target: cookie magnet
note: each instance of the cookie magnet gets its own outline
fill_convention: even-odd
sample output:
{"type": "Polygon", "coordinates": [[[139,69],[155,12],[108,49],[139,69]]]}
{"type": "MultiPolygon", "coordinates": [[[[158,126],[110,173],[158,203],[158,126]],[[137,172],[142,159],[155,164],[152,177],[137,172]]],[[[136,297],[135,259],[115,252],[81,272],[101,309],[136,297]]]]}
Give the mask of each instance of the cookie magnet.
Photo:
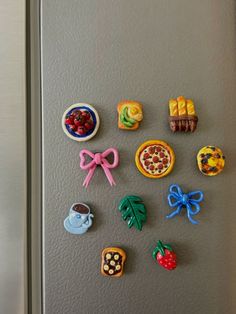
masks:
{"type": "Polygon", "coordinates": [[[189,220],[192,224],[198,224],[198,222],[191,217],[199,213],[201,208],[200,207],[199,203],[204,200],[204,196],[202,191],[195,191],[185,194],[184,194],[179,185],[175,184],[173,184],[169,187],[168,202],[170,207],[173,208],[177,207],[177,209],[175,210],[170,214],[165,217],[169,219],[179,214],[183,208],[186,208],[187,214],[187,216],[189,220]]]}
{"type": "Polygon", "coordinates": [[[205,175],[210,176],[214,176],[219,174],[223,169],[225,165],[225,157],[222,152],[220,148],[213,146],[206,146],[201,149],[200,150],[197,155],[197,161],[199,170],[205,175]]]}
{"type": "Polygon", "coordinates": [[[83,183],[83,185],[87,188],[92,178],[97,167],[97,166],[101,166],[111,186],[115,185],[115,182],[112,176],[110,169],[113,169],[117,167],[119,163],[119,157],[118,150],[115,148],[110,148],[101,153],[93,153],[87,149],[83,149],[80,153],[80,166],[82,170],[88,171],[88,173],[83,183]],[[106,159],[109,155],[113,157],[113,162],[111,163],[106,159]],[[91,160],[88,162],[86,162],[86,157],[89,157],[91,160]]]}
{"type": "Polygon", "coordinates": [[[169,122],[170,128],[173,132],[180,131],[189,132],[194,132],[197,126],[198,118],[195,111],[195,107],[193,101],[190,99],[186,99],[182,96],[180,96],[176,99],[170,99],[169,102],[169,122]]]}
{"type": "Polygon", "coordinates": [[[64,113],[62,119],[62,126],[63,130],[67,136],[76,141],[87,141],[94,137],[98,130],[100,122],[99,116],[97,112],[94,107],[88,104],[82,103],[78,103],[70,106],[64,113]]]}
{"type": "Polygon", "coordinates": [[[151,140],[143,143],[138,149],[135,156],[135,162],[138,169],[143,175],[149,178],[157,179],[163,177],[167,175],[172,171],[175,161],[175,156],[174,152],[170,146],[166,142],[159,140],[151,140]]]}
{"type": "Polygon", "coordinates": [[[130,228],[133,226],[137,229],[141,231],[142,229],[143,223],[147,222],[146,221],[146,208],[144,204],[142,199],[138,196],[127,196],[121,200],[119,206],[119,210],[122,214],[122,218],[126,221],[127,219],[128,227],[130,228]]]}
{"type": "Polygon", "coordinates": [[[124,250],[120,248],[114,247],[110,247],[103,249],[102,254],[101,269],[101,273],[105,276],[116,277],[120,277],[123,275],[124,269],[124,265],[126,258],[126,254],[124,250]]]}
{"type": "Polygon", "coordinates": [[[174,270],[177,266],[177,257],[172,248],[170,244],[164,244],[159,240],[156,247],[153,251],[152,255],[155,261],[156,260],[159,264],[159,265],[168,270],[174,270]]]}
{"type": "Polygon", "coordinates": [[[136,130],[139,126],[139,125],[143,118],[142,105],[139,103],[135,101],[127,100],[123,100],[125,101],[120,102],[117,107],[118,115],[118,126],[120,129],[131,130],[136,130]]]}
{"type": "Polygon", "coordinates": [[[73,204],[69,211],[69,215],[68,216],[64,221],[64,226],[67,231],[73,234],[83,234],[92,226],[92,222],[93,214],[90,213],[90,209],[89,206],[83,203],[76,203],[74,204],[73,204]]]}

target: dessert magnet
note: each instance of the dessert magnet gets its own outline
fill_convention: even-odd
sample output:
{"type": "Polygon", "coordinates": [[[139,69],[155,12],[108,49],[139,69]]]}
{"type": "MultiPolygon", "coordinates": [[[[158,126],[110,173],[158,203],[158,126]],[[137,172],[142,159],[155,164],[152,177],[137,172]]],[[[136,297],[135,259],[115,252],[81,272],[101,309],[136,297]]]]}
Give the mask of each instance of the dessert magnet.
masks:
{"type": "Polygon", "coordinates": [[[63,130],[68,137],[76,141],[87,141],[91,139],[91,138],[95,136],[98,130],[100,122],[99,116],[97,112],[94,107],[88,104],[82,103],[78,103],[70,106],[64,113],[62,119],[62,126],[63,130]]]}
{"type": "Polygon", "coordinates": [[[101,267],[101,271],[102,275],[112,277],[120,277],[123,275],[124,269],[124,265],[126,258],[126,254],[124,250],[120,248],[114,247],[110,247],[103,249],[102,254],[101,267]]]}
{"type": "Polygon", "coordinates": [[[117,167],[119,163],[119,157],[118,150],[115,148],[110,148],[101,153],[93,153],[87,149],[83,149],[80,153],[80,166],[82,170],[88,171],[88,173],[83,183],[83,185],[87,188],[92,178],[97,167],[97,166],[101,166],[111,186],[115,185],[115,182],[112,176],[110,169],[113,169],[117,167]],[[106,159],[109,155],[113,157],[113,162],[111,163],[106,159]],[[86,161],[86,157],[90,157],[91,161],[87,162],[86,161]]]}
{"type": "Polygon", "coordinates": [[[153,251],[152,255],[155,261],[156,260],[159,264],[159,265],[168,270],[174,270],[177,266],[177,257],[172,248],[170,244],[164,244],[159,240],[156,247],[153,251]]]}
{"type": "Polygon", "coordinates": [[[189,220],[192,224],[198,224],[198,222],[191,217],[199,213],[201,208],[200,207],[199,203],[204,200],[204,196],[202,191],[196,191],[190,192],[186,194],[181,190],[180,186],[176,184],[172,184],[169,188],[168,201],[170,207],[173,208],[178,207],[172,213],[166,216],[168,219],[180,214],[181,210],[186,207],[187,215],[187,216],[189,220]]]}
{"type": "Polygon", "coordinates": [[[142,105],[139,103],[135,101],[127,100],[123,100],[125,101],[120,102],[117,107],[118,115],[118,126],[120,129],[131,130],[136,130],[139,126],[140,122],[142,121],[143,117],[142,105]]]}
{"type": "Polygon", "coordinates": [[[197,126],[198,118],[196,114],[195,109],[194,102],[190,99],[186,99],[182,96],[180,96],[176,99],[170,99],[169,102],[169,122],[170,128],[173,132],[180,131],[189,132],[194,132],[197,126]]]}
{"type": "Polygon", "coordinates": [[[175,156],[174,152],[170,146],[166,142],[159,140],[151,140],[143,143],[138,149],[135,156],[135,162],[138,169],[145,177],[156,179],[161,178],[167,175],[172,171],[175,161],[175,156]]]}
{"type": "Polygon", "coordinates": [[[219,174],[223,169],[225,165],[225,157],[222,152],[221,149],[215,146],[206,146],[201,149],[200,150],[197,155],[197,159],[198,167],[202,174],[206,175],[207,176],[214,176],[219,174]]]}
{"type": "Polygon", "coordinates": [[[89,206],[83,203],[75,203],[70,208],[68,217],[64,220],[64,226],[67,231],[73,234],[83,234],[92,226],[92,222],[93,214],[91,214],[89,206]]]}
{"type": "Polygon", "coordinates": [[[142,199],[138,196],[127,196],[120,201],[119,208],[118,208],[122,215],[123,220],[127,221],[129,229],[133,226],[137,229],[141,231],[142,229],[143,223],[147,222],[146,221],[146,208],[144,204],[142,199]]]}

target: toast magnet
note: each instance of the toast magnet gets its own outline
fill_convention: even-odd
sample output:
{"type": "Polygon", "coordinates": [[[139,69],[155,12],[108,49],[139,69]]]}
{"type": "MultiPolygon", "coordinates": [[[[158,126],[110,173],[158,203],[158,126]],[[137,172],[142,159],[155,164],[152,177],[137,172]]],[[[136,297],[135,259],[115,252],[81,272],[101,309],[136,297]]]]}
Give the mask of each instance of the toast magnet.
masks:
{"type": "Polygon", "coordinates": [[[63,130],[68,137],[76,141],[87,141],[94,137],[98,130],[100,122],[99,116],[97,112],[94,107],[88,104],[82,103],[78,103],[70,106],[64,113],[62,119],[62,126],[63,130]]]}
{"type": "Polygon", "coordinates": [[[164,244],[159,240],[156,247],[153,251],[152,255],[155,261],[156,260],[159,264],[159,265],[168,270],[174,270],[177,266],[177,257],[172,248],[170,244],[164,244]]]}
{"type": "Polygon", "coordinates": [[[82,170],[86,170],[89,172],[88,173],[83,183],[83,185],[87,188],[92,178],[97,167],[97,166],[101,166],[111,186],[115,185],[115,182],[112,176],[110,169],[113,169],[117,167],[119,163],[119,157],[118,150],[114,148],[110,148],[101,153],[93,153],[87,149],[83,149],[80,153],[80,166],[82,170]],[[113,162],[110,163],[107,159],[109,155],[113,158],[113,162]],[[91,161],[90,161],[86,163],[86,157],[90,157],[91,161]]]}
{"type": "Polygon", "coordinates": [[[220,148],[213,146],[206,146],[201,149],[200,150],[197,155],[197,159],[198,167],[201,172],[202,173],[207,176],[214,176],[219,174],[223,169],[225,165],[225,157],[222,152],[220,148]]]}
{"type": "Polygon", "coordinates": [[[127,100],[123,100],[125,101],[120,102],[117,107],[118,115],[118,126],[120,129],[131,130],[136,130],[139,126],[140,122],[142,121],[143,117],[142,105],[139,103],[135,101],[127,100]]]}
{"type": "Polygon", "coordinates": [[[133,226],[137,229],[141,231],[142,229],[143,223],[147,222],[146,221],[146,208],[144,204],[142,199],[138,196],[127,196],[121,200],[119,206],[119,210],[122,214],[122,218],[126,221],[127,219],[128,227],[130,228],[133,226]]]}
{"type": "Polygon", "coordinates": [[[199,203],[204,200],[204,196],[202,191],[194,191],[187,194],[184,194],[179,185],[175,184],[174,184],[169,187],[168,202],[170,207],[173,208],[178,207],[172,213],[166,216],[168,219],[180,214],[181,210],[186,207],[187,215],[187,216],[189,220],[192,224],[198,224],[198,222],[191,217],[199,213],[201,208],[200,207],[199,203]]]}
{"type": "Polygon", "coordinates": [[[73,204],[69,211],[69,215],[68,216],[64,221],[64,226],[67,231],[73,234],[83,234],[92,226],[92,222],[93,214],[91,214],[89,206],[85,204],[81,203],[76,203],[74,204],[73,204]]]}
{"type": "Polygon", "coordinates": [[[169,120],[170,128],[173,132],[180,131],[189,132],[194,132],[197,126],[198,118],[195,111],[195,107],[193,101],[190,99],[186,99],[182,96],[180,96],[176,99],[170,99],[169,102],[169,120]]]}
{"type": "Polygon", "coordinates": [[[114,247],[110,247],[103,249],[102,254],[101,268],[101,272],[104,276],[115,277],[120,277],[123,275],[124,269],[124,265],[126,258],[126,254],[124,250],[120,248],[114,247]]]}
{"type": "Polygon", "coordinates": [[[159,140],[151,140],[143,143],[138,149],[135,156],[135,162],[138,169],[143,175],[149,178],[157,179],[163,177],[167,175],[172,171],[175,161],[175,155],[172,149],[166,142],[159,140]]]}

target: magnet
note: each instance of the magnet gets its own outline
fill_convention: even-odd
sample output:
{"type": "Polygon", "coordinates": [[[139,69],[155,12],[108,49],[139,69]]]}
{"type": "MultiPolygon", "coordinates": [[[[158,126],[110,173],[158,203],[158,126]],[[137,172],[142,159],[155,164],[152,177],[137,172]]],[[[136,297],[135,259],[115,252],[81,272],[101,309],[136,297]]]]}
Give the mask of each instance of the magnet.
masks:
{"type": "Polygon", "coordinates": [[[100,123],[99,115],[98,114],[94,107],[88,104],[82,103],[78,103],[70,106],[64,113],[62,119],[62,126],[63,130],[68,137],[76,141],[87,141],[94,137],[98,130],[100,123]]]}
{"type": "Polygon", "coordinates": [[[124,269],[124,265],[126,258],[126,254],[124,250],[120,248],[114,247],[109,247],[104,249],[103,249],[102,253],[101,270],[102,275],[112,277],[120,277],[123,275],[124,269]]]}
{"type": "Polygon", "coordinates": [[[176,98],[178,99],[170,99],[169,102],[169,122],[170,128],[173,132],[180,131],[189,132],[194,132],[197,126],[198,120],[195,110],[194,102],[190,99],[186,99],[182,96],[180,96],[176,98]]]}
{"type": "Polygon", "coordinates": [[[177,257],[172,248],[170,244],[164,244],[159,240],[157,244],[157,245],[153,251],[152,255],[155,261],[156,260],[159,264],[159,265],[168,270],[174,270],[177,266],[177,257]]]}
{"type": "Polygon", "coordinates": [[[84,234],[91,227],[93,222],[92,219],[94,217],[93,214],[91,214],[89,206],[83,203],[75,203],[70,208],[68,217],[64,220],[64,226],[67,231],[73,234],[84,234]]]}
{"type": "Polygon", "coordinates": [[[197,161],[198,167],[202,174],[206,175],[207,176],[214,176],[219,174],[223,169],[225,165],[225,157],[222,152],[221,149],[215,146],[206,146],[201,149],[200,150],[197,155],[197,161]]]}
{"type": "Polygon", "coordinates": [[[135,101],[129,100],[125,100],[120,102],[117,106],[118,116],[118,126],[120,129],[131,130],[136,130],[139,126],[139,125],[143,118],[142,104],[139,103],[135,101]]]}
{"type": "Polygon", "coordinates": [[[195,191],[185,194],[184,194],[179,185],[175,184],[173,184],[169,187],[168,202],[170,207],[173,208],[177,207],[177,209],[170,214],[165,217],[169,219],[179,214],[183,208],[186,208],[187,214],[187,216],[189,220],[192,224],[198,224],[198,222],[191,217],[199,213],[201,208],[200,207],[199,203],[204,200],[204,195],[202,191],[195,191]]]}
{"type": "Polygon", "coordinates": [[[175,156],[174,152],[170,146],[166,142],[159,140],[151,140],[143,143],[138,149],[135,156],[135,162],[138,169],[145,177],[156,179],[161,178],[167,175],[172,171],[175,161],[175,156]]]}
{"type": "Polygon", "coordinates": [[[144,204],[142,199],[138,196],[131,195],[133,196],[128,196],[124,197],[120,202],[118,210],[122,213],[122,216],[123,220],[127,220],[128,226],[130,228],[133,226],[140,231],[142,230],[143,223],[145,223],[147,214],[146,213],[146,208],[144,204]]]}
{"type": "Polygon", "coordinates": [[[119,157],[118,150],[115,148],[110,148],[101,153],[93,153],[87,149],[83,149],[80,153],[80,166],[82,170],[88,171],[88,173],[83,183],[83,185],[87,188],[92,178],[97,167],[97,166],[101,166],[111,186],[115,185],[115,182],[109,169],[113,169],[117,167],[119,163],[119,157]],[[113,162],[110,163],[107,158],[109,156],[113,157],[113,162]],[[86,163],[86,157],[90,157],[90,161],[86,163]]]}

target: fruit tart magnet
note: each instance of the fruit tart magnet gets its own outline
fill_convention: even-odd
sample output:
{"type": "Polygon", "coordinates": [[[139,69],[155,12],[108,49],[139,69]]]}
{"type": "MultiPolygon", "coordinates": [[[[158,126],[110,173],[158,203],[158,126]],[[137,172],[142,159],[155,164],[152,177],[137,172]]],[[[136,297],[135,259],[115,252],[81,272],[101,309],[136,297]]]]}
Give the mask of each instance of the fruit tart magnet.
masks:
{"type": "Polygon", "coordinates": [[[143,143],[138,149],[135,156],[135,162],[138,169],[145,177],[156,179],[161,178],[167,175],[172,171],[175,161],[175,156],[174,152],[170,146],[166,142],[159,140],[151,140],[143,143]]]}
{"type": "Polygon", "coordinates": [[[189,220],[192,224],[198,224],[198,222],[191,217],[199,213],[201,208],[200,207],[199,203],[204,200],[204,196],[202,191],[196,191],[190,192],[186,194],[181,190],[180,186],[176,184],[172,184],[169,188],[168,201],[170,207],[172,208],[176,208],[172,213],[166,216],[168,219],[180,214],[183,208],[186,208],[187,214],[187,216],[189,220]]]}
{"type": "Polygon", "coordinates": [[[126,254],[124,250],[120,248],[114,247],[110,247],[103,249],[102,254],[101,267],[101,271],[102,275],[112,277],[120,277],[123,275],[124,269],[124,265],[126,258],[126,254]]]}
{"type": "Polygon", "coordinates": [[[186,99],[182,96],[180,96],[176,99],[170,99],[169,102],[169,120],[170,128],[173,132],[180,131],[189,132],[194,132],[197,126],[198,118],[195,111],[195,107],[193,101],[190,99],[186,99]]]}
{"type": "Polygon", "coordinates": [[[64,226],[66,230],[70,233],[75,234],[83,234],[92,226],[92,222],[93,214],[91,214],[89,206],[83,203],[76,203],[71,206],[68,217],[64,220],[64,226]]]}
{"type": "Polygon", "coordinates": [[[159,265],[168,270],[174,270],[177,266],[177,257],[172,248],[170,244],[164,244],[159,240],[156,247],[153,251],[152,255],[155,261],[156,260],[159,264],[159,265]]]}
{"type": "Polygon", "coordinates": [[[200,150],[197,155],[197,159],[198,167],[201,172],[202,173],[207,176],[214,176],[219,174],[223,169],[225,165],[225,157],[222,152],[220,148],[213,146],[206,146],[201,149],[200,150]]]}
{"type": "Polygon", "coordinates": [[[94,107],[88,104],[82,103],[78,103],[70,106],[64,113],[62,119],[62,126],[63,130],[68,137],[76,141],[87,141],[91,139],[91,138],[95,136],[98,130],[100,122],[99,116],[97,112],[94,107]]]}
{"type": "Polygon", "coordinates": [[[142,105],[139,103],[135,101],[129,100],[125,100],[121,102],[120,102],[117,107],[118,115],[118,126],[120,129],[131,130],[136,130],[139,126],[139,125],[143,118],[142,105]]]}

